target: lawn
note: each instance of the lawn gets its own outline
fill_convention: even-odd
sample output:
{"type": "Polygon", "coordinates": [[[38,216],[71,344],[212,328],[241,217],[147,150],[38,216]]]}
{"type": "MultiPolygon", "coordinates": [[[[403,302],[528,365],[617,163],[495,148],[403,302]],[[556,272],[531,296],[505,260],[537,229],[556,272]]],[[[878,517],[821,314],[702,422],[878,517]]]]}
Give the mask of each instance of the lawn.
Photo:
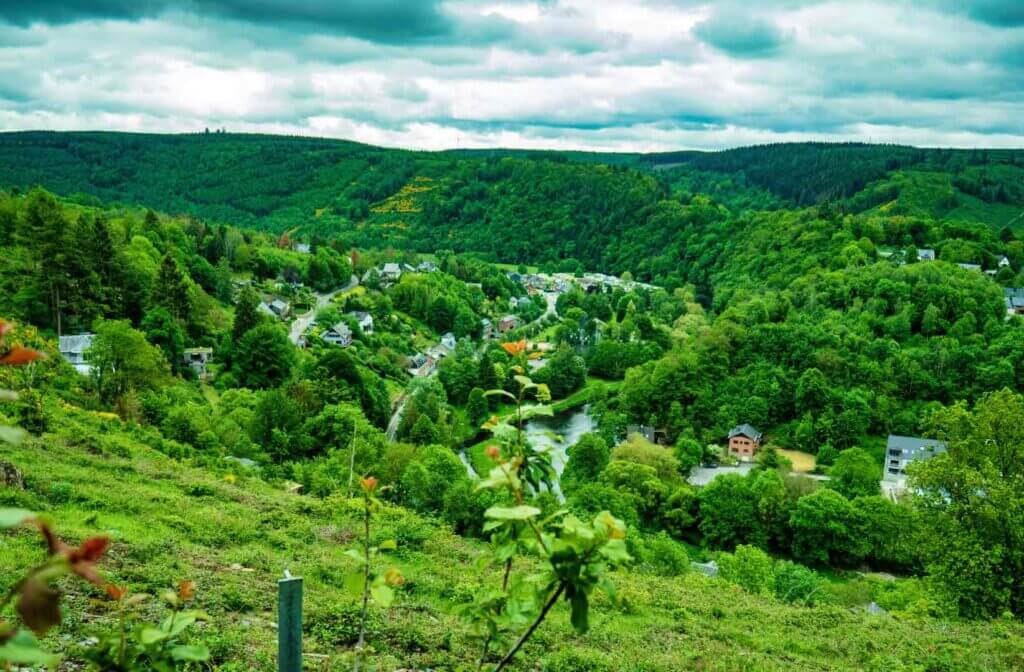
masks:
{"type": "Polygon", "coordinates": [[[816,464],[816,459],[814,455],[802,451],[783,449],[777,449],[778,454],[787,458],[792,464],[792,471],[798,473],[809,473],[813,472],[816,464]]]}

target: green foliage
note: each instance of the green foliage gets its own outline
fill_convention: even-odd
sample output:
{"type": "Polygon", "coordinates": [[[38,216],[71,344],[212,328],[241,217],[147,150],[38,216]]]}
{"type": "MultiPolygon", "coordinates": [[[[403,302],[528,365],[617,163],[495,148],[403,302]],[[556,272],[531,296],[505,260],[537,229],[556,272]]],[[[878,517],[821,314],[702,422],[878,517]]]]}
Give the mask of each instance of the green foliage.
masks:
{"type": "Polygon", "coordinates": [[[286,333],[274,324],[264,324],[249,329],[235,347],[233,355],[233,369],[241,386],[259,389],[278,386],[291,375],[291,368],[295,358],[294,349],[286,333]]]}
{"type": "Polygon", "coordinates": [[[721,578],[740,586],[751,593],[766,595],[771,593],[774,588],[773,562],[770,556],[758,547],[739,544],[733,553],[722,553],[717,557],[721,578]]]}
{"type": "Polygon", "coordinates": [[[825,484],[851,500],[857,497],[878,495],[881,476],[881,469],[873,457],[865,450],[858,448],[851,448],[841,452],[828,472],[831,479],[825,484]]]}
{"type": "Polygon", "coordinates": [[[799,561],[814,564],[850,565],[859,561],[867,555],[870,550],[860,532],[860,523],[856,511],[847,499],[834,490],[825,488],[798,499],[790,520],[793,538],[793,556],[799,561]]]}

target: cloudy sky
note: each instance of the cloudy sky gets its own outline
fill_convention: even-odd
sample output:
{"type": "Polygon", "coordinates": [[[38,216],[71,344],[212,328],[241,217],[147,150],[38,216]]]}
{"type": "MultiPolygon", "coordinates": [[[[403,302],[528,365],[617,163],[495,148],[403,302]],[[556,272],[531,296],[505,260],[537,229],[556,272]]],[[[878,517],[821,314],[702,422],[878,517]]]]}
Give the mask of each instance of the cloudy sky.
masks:
{"type": "Polygon", "coordinates": [[[167,0],[0,0],[0,129],[100,129],[190,133],[208,127],[347,138],[381,145],[426,148],[498,146],[648,151],[687,148],[710,148],[807,139],[887,141],[923,145],[1024,147],[1024,0],[847,0],[756,0],[709,2],[682,0],[167,0]]]}

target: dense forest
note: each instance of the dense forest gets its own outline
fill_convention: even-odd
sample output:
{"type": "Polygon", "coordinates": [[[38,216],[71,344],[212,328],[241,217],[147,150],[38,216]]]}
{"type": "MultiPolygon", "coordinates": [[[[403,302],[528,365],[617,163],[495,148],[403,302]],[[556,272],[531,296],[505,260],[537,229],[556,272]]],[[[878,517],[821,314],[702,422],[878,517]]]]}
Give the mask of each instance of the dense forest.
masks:
{"type": "Polygon", "coordinates": [[[15,587],[0,612],[0,661],[16,662],[9,641],[47,663],[50,650],[95,669],[270,669],[273,665],[273,584],[285,567],[306,575],[308,596],[307,646],[324,668],[615,670],[735,669],[1010,670],[1024,665],[1023,415],[1024,322],[1011,297],[1024,299],[1023,152],[810,144],[650,155],[501,151],[405,152],[327,140],[218,133],[172,136],[89,133],[0,134],[0,528],[0,588],[15,587]],[[899,493],[882,488],[887,434],[941,439],[949,450],[909,467],[910,486],[899,493]],[[732,428],[748,424],[766,437],[756,460],[741,464],[726,447],[732,428]],[[62,595],[67,619],[53,617],[62,595]]]}

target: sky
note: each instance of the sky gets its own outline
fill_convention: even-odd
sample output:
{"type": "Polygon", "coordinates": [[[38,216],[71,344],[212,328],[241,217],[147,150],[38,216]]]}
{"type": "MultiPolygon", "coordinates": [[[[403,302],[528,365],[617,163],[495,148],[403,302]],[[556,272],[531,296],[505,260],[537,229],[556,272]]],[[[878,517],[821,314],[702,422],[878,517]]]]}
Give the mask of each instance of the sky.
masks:
{"type": "Polygon", "coordinates": [[[771,142],[814,140],[889,142],[927,146],[1024,147],[1024,0],[902,0],[874,1],[756,0],[708,2],[681,0],[201,0],[0,0],[0,129],[107,130],[193,133],[205,129],[337,137],[380,145],[412,148],[511,147],[621,151],[713,149],[771,142]]]}

